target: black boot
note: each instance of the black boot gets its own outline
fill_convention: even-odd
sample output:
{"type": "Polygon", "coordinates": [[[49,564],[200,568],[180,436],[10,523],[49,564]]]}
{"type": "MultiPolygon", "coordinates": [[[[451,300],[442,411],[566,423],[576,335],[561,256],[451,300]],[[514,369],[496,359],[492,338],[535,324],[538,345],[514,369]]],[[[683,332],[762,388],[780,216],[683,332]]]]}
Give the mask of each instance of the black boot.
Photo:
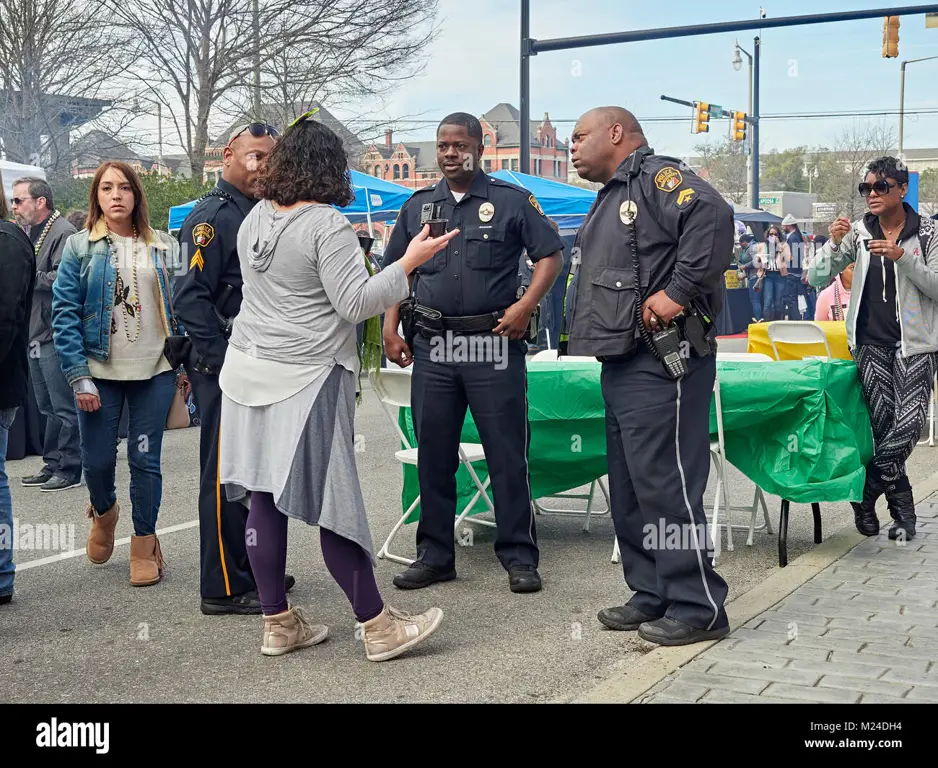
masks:
{"type": "Polygon", "coordinates": [[[854,511],[856,528],[862,534],[868,536],[876,536],[880,530],[880,525],[875,510],[877,500],[885,491],[885,486],[878,471],[871,465],[866,470],[866,480],[863,492],[863,500],[859,503],[851,502],[854,511]]]}
{"type": "Polygon", "coordinates": [[[903,477],[886,485],[885,490],[889,512],[895,522],[888,532],[888,538],[892,540],[900,539],[904,541],[915,537],[916,529],[916,517],[912,490],[907,477],[903,477]]]}

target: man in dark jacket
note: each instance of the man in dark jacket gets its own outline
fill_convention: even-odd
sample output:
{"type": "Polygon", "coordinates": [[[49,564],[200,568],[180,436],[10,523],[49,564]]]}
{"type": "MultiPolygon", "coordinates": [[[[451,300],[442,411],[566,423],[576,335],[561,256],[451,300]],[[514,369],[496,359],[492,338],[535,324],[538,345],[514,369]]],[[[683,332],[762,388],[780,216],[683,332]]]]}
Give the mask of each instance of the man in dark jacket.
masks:
{"type": "Polygon", "coordinates": [[[0,192],[0,312],[0,605],[8,603],[12,600],[15,568],[13,561],[13,526],[12,503],[5,465],[9,432],[18,409],[26,404],[28,395],[27,352],[32,297],[36,276],[34,253],[29,240],[19,228],[6,220],[9,214],[5,197],[0,192]]]}
{"type": "Polygon", "coordinates": [[[13,212],[18,224],[26,231],[35,251],[36,276],[31,313],[29,347],[29,372],[37,404],[46,421],[43,445],[44,466],[38,474],[22,479],[23,486],[36,486],[42,491],[59,491],[77,487],[81,484],[82,470],[78,416],[74,395],[63,373],[53,341],[52,320],[52,290],[67,239],[76,232],[75,227],[54,208],[52,188],[41,178],[27,177],[16,180],[13,185],[13,212]]]}

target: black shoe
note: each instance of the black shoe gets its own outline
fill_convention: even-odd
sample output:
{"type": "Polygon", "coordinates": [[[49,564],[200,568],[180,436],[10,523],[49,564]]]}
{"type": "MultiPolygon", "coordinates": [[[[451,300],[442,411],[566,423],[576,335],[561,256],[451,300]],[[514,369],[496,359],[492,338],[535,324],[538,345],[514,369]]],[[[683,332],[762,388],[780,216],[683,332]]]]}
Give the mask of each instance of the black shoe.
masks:
{"type": "Polygon", "coordinates": [[[598,619],[605,626],[616,631],[636,631],[642,623],[655,621],[658,617],[646,615],[629,604],[604,609],[599,612],[598,619]]]}
{"type": "Polygon", "coordinates": [[[201,598],[201,612],[205,615],[224,615],[228,614],[243,615],[253,615],[262,613],[262,606],[257,592],[253,590],[240,595],[222,598],[201,598]]]}
{"type": "Polygon", "coordinates": [[[40,486],[47,482],[53,478],[53,473],[45,468],[37,474],[22,478],[21,483],[24,486],[40,486]]]}
{"type": "Polygon", "coordinates": [[[876,536],[880,531],[880,523],[875,510],[877,500],[886,490],[885,486],[876,469],[871,466],[866,469],[866,480],[863,492],[863,499],[860,503],[850,502],[854,512],[856,529],[862,534],[868,536],[876,536]]]}
{"type": "Polygon", "coordinates": [[[39,491],[46,492],[61,491],[81,487],[81,479],[71,481],[61,477],[55,476],[39,486],[39,491]]]}
{"type": "Polygon", "coordinates": [[[12,600],[13,594],[7,594],[5,595],[0,595],[0,605],[9,604],[12,600]]]}
{"type": "Polygon", "coordinates": [[[292,575],[287,574],[285,577],[285,592],[290,592],[295,585],[296,581],[292,575]]]}
{"type": "Polygon", "coordinates": [[[665,646],[679,646],[719,639],[729,634],[730,630],[729,624],[717,629],[707,630],[697,628],[675,619],[666,616],[651,622],[643,623],[638,630],[639,636],[644,640],[665,646]]]}
{"type": "Polygon", "coordinates": [[[916,534],[916,518],[913,495],[911,490],[895,491],[888,487],[886,493],[890,513],[895,522],[888,532],[888,539],[893,540],[899,539],[904,541],[913,538],[916,534]]]}
{"type": "Polygon", "coordinates": [[[444,571],[438,571],[416,560],[406,571],[394,577],[393,584],[402,589],[418,589],[426,587],[438,582],[446,582],[456,578],[455,568],[444,571]]]}
{"type": "Polygon", "coordinates": [[[531,565],[518,565],[512,566],[509,570],[509,578],[510,590],[515,593],[530,593],[540,591],[542,587],[541,579],[535,566],[531,565]]]}

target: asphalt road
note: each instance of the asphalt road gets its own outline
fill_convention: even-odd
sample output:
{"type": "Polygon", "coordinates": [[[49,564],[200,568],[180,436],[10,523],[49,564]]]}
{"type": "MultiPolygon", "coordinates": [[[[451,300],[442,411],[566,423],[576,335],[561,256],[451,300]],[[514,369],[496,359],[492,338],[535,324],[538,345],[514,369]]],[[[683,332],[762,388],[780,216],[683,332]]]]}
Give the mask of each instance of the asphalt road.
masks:
{"type": "MultiPolygon", "coordinates": [[[[652,649],[633,634],[607,631],[596,620],[597,611],[628,599],[620,565],[612,565],[613,529],[608,516],[595,517],[585,534],[580,520],[569,517],[537,517],[544,591],[515,596],[492,550],[493,530],[475,526],[472,547],[457,547],[458,580],[425,590],[402,593],[390,581],[403,566],[379,560],[378,581],[389,604],[414,612],[436,604],[446,613],[438,634],[416,651],[380,665],[366,661],[346,598],[324,568],[316,530],[291,521],[288,569],[298,580],[290,598],[332,629],[325,644],[274,659],[261,656],[261,617],[204,617],[199,611],[199,534],[197,522],[198,428],[168,432],[163,448],[164,494],[159,526],[168,575],[157,587],[134,588],[129,585],[129,543],[119,544],[108,564],[95,567],[84,557],[86,488],[50,494],[19,486],[19,479],[41,468],[38,456],[8,463],[15,517],[22,533],[25,523],[74,526],[74,542],[45,542],[74,552],[77,556],[56,560],[58,549],[17,549],[16,598],[0,610],[0,702],[546,702],[570,700],[652,649]]],[[[392,453],[400,446],[373,393],[367,390],[355,426],[363,441],[358,464],[377,549],[400,514],[401,471],[392,453]]],[[[722,552],[718,566],[733,599],[761,582],[777,566],[776,537],[759,532],[750,548],[740,532],[734,552],[722,552]]],[[[810,506],[793,504],[789,534],[790,560],[813,547],[810,506]]],[[[119,541],[132,534],[125,443],[119,447],[118,494],[123,510],[117,533],[119,541]]],[[[917,448],[908,465],[913,483],[932,474],[937,448],[917,448]]],[[[825,534],[853,523],[849,505],[824,504],[825,534]]],[[[731,468],[732,504],[751,500],[752,484],[731,468]]],[[[414,526],[407,526],[398,539],[398,551],[412,555],[414,526]]],[[[769,499],[773,525],[777,526],[779,499],[769,499]]],[[[711,504],[715,480],[713,475],[706,499],[711,504]]]]}

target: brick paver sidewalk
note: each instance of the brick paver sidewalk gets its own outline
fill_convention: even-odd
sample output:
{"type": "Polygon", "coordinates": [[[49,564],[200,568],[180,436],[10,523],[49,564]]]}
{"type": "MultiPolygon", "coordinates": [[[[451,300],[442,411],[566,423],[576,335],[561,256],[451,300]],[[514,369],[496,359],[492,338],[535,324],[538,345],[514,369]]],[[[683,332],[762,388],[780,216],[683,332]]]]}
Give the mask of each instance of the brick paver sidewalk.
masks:
{"type": "Polygon", "coordinates": [[[863,542],[769,610],[748,622],[640,697],[635,703],[793,703],[816,702],[845,703],[938,703],[938,501],[917,503],[918,526],[916,538],[901,544],[888,540],[886,524],[879,535],[863,542]]]}

